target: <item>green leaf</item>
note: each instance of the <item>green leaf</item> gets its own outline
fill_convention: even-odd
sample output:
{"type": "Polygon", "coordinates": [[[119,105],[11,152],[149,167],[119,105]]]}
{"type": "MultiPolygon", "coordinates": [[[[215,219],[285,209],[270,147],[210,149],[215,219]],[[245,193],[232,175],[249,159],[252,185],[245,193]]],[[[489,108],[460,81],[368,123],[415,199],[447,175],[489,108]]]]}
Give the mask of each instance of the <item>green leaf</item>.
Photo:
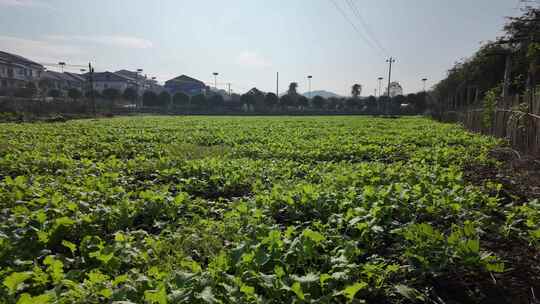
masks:
{"type": "Polygon", "coordinates": [[[285,276],[285,272],[283,268],[284,267],[282,267],[278,265],[277,264],[274,268],[274,272],[276,276],[280,279],[284,277],[285,276]]]}
{"type": "Polygon", "coordinates": [[[309,239],[316,243],[319,243],[325,240],[325,237],[321,233],[313,231],[311,229],[307,229],[303,231],[303,235],[304,237],[309,239]]]}
{"type": "Polygon", "coordinates": [[[294,275],[290,277],[292,277],[295,281],[302,283],[311,283],[319,281],[319,277],[317,274],[311,273],[309,273],[304,276],[299,277],[294,275]]]}
{"type": "Polygon", "coordinates": [[[487,270],[491,272],[501,273],[505,271],[504,263],[490,263],[485,265],[486,269],[487,270]]]}
{"type": "Polygon", "coordinates": [[[413,288],[400,284],[398,284],[394,286],[394,287],[397,293],[401,294],[403,296],[408,299],[412,301],[419,300],[425,300],[424,296],[417,290],[413,288]]]}
{"type": "Polygon", "coordinates": [[[103,296],[104,298],[108,299],[112,296],[113,292],[112,289],[108,288],[105,288],[101,290],[98,293],[98,294],[103,296]]]}
{"type": "Polygon", "coordinates": [[[62,245],[66,247],[70,250],[72,254],[75,254],[75,252],[77,248],[77,247],[74,243],[64,240],[62,241],[62,245]]]}
{"type": "Polygon", "coordinates": [[[251,286],[244,284],[241,285],[240,291],[244,293],[246,296],[250,297],[254,297],[255,295],[255,288],[251,286]]]}
{"type": "Polygon", "coordinates": [[[368,284],[365,282],[358,282],[354,284],[347,287],[341,292],[348,300],[352,301],[357,293],[361,290],[362,290],[368,287],[368,284]]]}
{"type": "Polygon", "coordinates": [[[164,287],[163,287],[158,290],[148,290],[144,292],[144,299],[150,303],[153,304],[167,304],[167,295],[166,291],[164,287]]]}
{"type": "Polygon", "coordinates": [[[119,286],[118,285],[126,282],[129,281],[129,276],[127,274],[123,274],[125,275],[116,276],[113,281],[112,284],[113,287],[119,286]]]}
{"type": "Polygon", "coordinates": [[[37,296],[33,297],[29,294],[25,293],[20,296],[18,302],[17,300],[17,304],[47,304],[51,303],[52,297],[52,295],[48,294],[44,294],[37,296]]]}
{"type": "Polygon", "coordinates": [[[474,253],[478,253],[480,249],[480,247],[479,240],[477,239],[475,240],[467,240],[466,245],[470,252],[474,253]]]}
{"type": "Polygon", "coordinates": [[[295,282],[291,287],[291,289],[296,295],[299,299],[304,300],[305,298],[305,296],[302,290],[302,288],[299,282],[295,282]]]}
{"type": "Polygon", "coordinates": [[[55,259],[55,257],[51,255],[48,255],[44,260],[44,265],[48,265],[47,270],[49,274],[53,280],[54,283],[59,283],[64,277],[63,265],[62,261],[55,259]]]}
{"type": "Polygon", "coordinates": [[[7,287],[10,294],[12,294],[19,290],[21,287],[20,285],[27,280],[32,277],[32,272],[14,272],[5,278],[3,282],[3,285],[7,287]]]}
{"type": "Polygon", "coordinates": [[[332,276],[328,274],[324,273],[326,274],[321,274],[319,281],[320,279],[320,285],[323,286],[324,286],[325,282],[333,278],[332,277],[332,276]]]}
{"type": "Polygon", "coordinates": [[[219,303],[220,301],[216,298],[215,297],[212,291],[211,287],[208,286],[203,289],[203,290],[198,296],[198,298],[202,299],[204,302],[213,304],[214,303],[219,303]]]}
{"type": "Polygon", "coordinates": [[[64,226],[69,227],[75,224],[75,221],[70,218],[66,217],[60,217],[55,220],[55,225],[58,226],[64,226]]]}

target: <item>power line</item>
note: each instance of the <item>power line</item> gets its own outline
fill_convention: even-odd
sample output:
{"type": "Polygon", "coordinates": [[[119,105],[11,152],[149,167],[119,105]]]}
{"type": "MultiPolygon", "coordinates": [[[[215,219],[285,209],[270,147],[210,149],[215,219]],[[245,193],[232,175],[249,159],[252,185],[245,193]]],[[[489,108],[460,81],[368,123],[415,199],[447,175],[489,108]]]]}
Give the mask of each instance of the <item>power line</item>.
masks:
{"type": "Polygon", "coordinates": [[[372,47],[374,51],[376,51],[381,55],[378,51],[376,47],[374,46],[370,40],[365,37],[364,37],[363,33],[359,30],[355,23],[350,19],[342,8],[337,4],[336,0],[330,0],[336,8],[346,20],[350,23],[353,28],[362,39],[365,42],[371,47],[372,47]]]}
{"type": "Polygon", "coordinates": [[[359,9],[358,8],[355,3],[354,0],[346,0],[347,3],[361,24],[367,34],[375,43],[380,50],[388,56],[388,52],[380,42],[377,38],[377,37],[374,33],[369,25],[362,16],[359,9]]]}
{"type": "Polygon", "coordinates": [[[61,66],[77,68],[84,68],[88,66],[84,65],[80,65],[64,64],[62,65],[58,63],[40,63],[41,65],[46,66],[50,66],[61,67],[61,66]]]}

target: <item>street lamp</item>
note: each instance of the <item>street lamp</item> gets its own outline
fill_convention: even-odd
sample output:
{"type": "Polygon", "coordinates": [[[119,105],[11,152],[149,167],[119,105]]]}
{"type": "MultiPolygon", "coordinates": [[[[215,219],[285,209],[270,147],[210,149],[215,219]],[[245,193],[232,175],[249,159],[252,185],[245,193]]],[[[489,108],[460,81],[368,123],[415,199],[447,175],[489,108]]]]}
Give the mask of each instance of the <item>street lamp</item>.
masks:
{"type": "Polygon", "coordinates": [[[312,75],[308,75],[307,78],[308,78],[309,88],[309,97],[311,100],[312,96],[311,85],[311,81],[313,77],[312,75]]]}
{"type": "Polygon", "coordinates": [[[62,74],[64,71],[64,66],[67,64],[64,62],[59,62],[58,64],[61,68],[62,74]]]}
{"type": "Polygon", "coordinates": [[[215,88],[217,91],[217,76],[220,74],[216,72],[213,73],[213,74],[215,82],[215,88]]]}
{"type": "Polygon", "coordinates": [[[379,90],[378,88],[379,95],[378,97],[382,96],[381,95],[382,85],[382,80],[385,78],[381,77],[378,77],[379,90]]]}
{"type": "Polygon", "coordinates": [[[425,93],[426,89],[426,82],[428,79],[427,78],[423,78],[422,80],[423,84],[423,90],[425,93]]]}

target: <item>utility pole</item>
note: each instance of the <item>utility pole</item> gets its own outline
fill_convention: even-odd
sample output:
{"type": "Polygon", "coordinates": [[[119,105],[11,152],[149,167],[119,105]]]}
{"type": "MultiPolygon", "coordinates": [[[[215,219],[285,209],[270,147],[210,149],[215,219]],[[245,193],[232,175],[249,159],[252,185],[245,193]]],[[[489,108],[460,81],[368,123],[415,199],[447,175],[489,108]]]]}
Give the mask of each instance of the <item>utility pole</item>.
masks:
{"type": "Polygon", "coordinates": [[[390,88],[391,80],[392,64],[396,62],[394,58],[391,57],[385,61],[389,63],[389,71],[388,84],[388,89],[387,87],[388,94],[387,92],[389,99],[390,97],[390,88]]]}
{"type": "Polygon", "coordinates": [[[143,72],[143,69],[140,68],[136,70],[136,85],[137,97],[136,106],[142,106],[142,102],[141,102],[139,94],[140,96],[142,92],[141,92],[138,78],[139,74],[143,72]]]}
{"type": "Polygon", "coordinates": [[[279,72],[277,72],[276,83],[276,95],[279,99],[279,72]]]}

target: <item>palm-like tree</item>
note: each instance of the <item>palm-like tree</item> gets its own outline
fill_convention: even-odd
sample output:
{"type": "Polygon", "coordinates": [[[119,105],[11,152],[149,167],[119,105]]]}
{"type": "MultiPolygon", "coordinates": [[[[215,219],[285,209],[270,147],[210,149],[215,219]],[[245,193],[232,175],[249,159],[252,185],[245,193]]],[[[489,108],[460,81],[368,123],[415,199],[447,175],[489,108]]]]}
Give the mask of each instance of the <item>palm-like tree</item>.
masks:
{"type": "Polygon", "coordinates": [[[351,93],[353,97],[353,98],[357,99],[360,95],[362,90],[362,86],[359,84],[355,84],[352,86],[351,93]]]}
{"type": "Polygon", "coordinates": [[[293,82],[289,84],[288,94],[291,95],[296,95],[297,93],[298,83],[294,82],[293,82]]]}

